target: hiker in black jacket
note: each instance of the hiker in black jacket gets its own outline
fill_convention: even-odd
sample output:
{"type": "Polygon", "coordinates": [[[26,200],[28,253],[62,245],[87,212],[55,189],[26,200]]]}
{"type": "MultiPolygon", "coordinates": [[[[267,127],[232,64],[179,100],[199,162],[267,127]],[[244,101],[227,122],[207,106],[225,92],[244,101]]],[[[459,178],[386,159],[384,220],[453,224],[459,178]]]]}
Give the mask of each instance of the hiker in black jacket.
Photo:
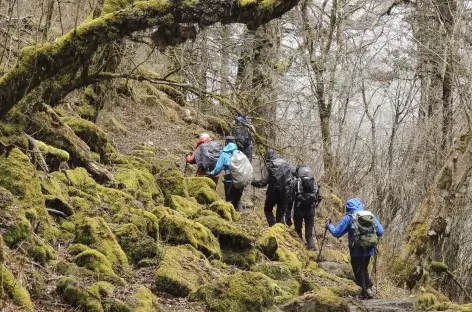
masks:
{"type": "Polygon", "coordinates": [[[284,217],[288,198],[289,198],[289,192],[287,179],[289,179],[291,174],[290,169],[290,164],[285,160],[278,156],[273,149],[269,148],[267,152],[265,171],[261,180],[256,180],[252,181],[251,185],[258,188],[268,186],[266,193],[266,198],[264,208],[265,215],[269,226],[273,226],[276,223],[285,223],[284,217]],[[276,215],[274,218],[273,209],[276,204],[277,206],[276,215]]]}

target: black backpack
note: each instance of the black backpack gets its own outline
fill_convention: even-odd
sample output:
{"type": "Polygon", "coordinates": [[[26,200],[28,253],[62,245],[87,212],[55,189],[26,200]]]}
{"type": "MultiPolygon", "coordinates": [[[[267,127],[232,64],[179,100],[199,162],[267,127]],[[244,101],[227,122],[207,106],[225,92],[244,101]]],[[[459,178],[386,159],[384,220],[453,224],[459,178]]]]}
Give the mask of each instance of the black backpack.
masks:
{"type": "Polygon", "coordinates": [[[311,209],[315,209],[321,201],[320,190],[320,186],[316,182],[311,168],[307,166],[301,166],[297,168],[297,177],[295,185],[295,203],[296,207],[302,211],[307,211],[311,209]]]}
{"type": "Polygon", "coordinates": [[[242,147],[247,147],[251,145],[252,141],[252,137],[249,127],[250,129],[250,123],[245,117],[239,116],[237,117],[236,117],[233,123],[233,135],[235,138],[237,144],[242,147]]]}
{"type": "Polygon", "coordinates": [[[267,167],[269,175],[269,184],[275,185],[276,189],[283,191],[285,191],[288,185],[288,183],[292,176],[290,165],[287,161],[281,158],[275,158],[277,159],[268,160],[267,167]]]}
{"type": "Polygon", "coordinates": [[[195,156],[195,161],[198,167],[203,169],[207,171],[211,171],[215,168],[217,161],[223,150],[221,144],[216,141],[210,141],[202,144],[198,147],[195,156]]]}

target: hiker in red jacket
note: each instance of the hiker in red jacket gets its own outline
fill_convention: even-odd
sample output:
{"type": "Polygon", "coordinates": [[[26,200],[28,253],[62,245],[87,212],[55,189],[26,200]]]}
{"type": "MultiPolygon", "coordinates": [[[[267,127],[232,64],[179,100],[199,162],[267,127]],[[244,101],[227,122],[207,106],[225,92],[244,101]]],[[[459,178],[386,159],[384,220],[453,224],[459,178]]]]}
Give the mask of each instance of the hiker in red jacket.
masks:
{"type": "MultiPolygon", "coordinates": [[[[186,160],[187,163],[192,164],[197,164],[197,171],[196,176],[204,176],[208,177],[212,179],[217,183],[218,181],[218,177],[209,177],[206,172],[207,172],[208,168],[204,168],[206,167],[201,163],[204,157],[203,155],[202,157],[202,148],[205,143],[212,142],[212,143],[209,144],[213,144],[213,140],[211,138],[207,133],[201,133],[195,149],[191,155],[187,155],[186,160]]],[[[215,142],[217,146],[219,144],[215,142]]]]}

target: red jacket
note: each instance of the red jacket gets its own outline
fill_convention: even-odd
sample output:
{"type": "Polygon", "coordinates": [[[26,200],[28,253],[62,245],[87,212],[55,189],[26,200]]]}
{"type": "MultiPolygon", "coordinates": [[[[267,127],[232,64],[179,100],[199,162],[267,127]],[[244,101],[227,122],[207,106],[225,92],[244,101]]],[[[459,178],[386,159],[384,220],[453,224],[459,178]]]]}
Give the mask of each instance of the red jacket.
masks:
{"type": "Polygon", "coordinates": [[[195,155],[197,150],[200,145],[207,142],[212,141],[212,139],[208,137],[207,138],[203,138],[198,140],[196,147],[192,155],[188,155],[186,158],[186,162],[191,164],[195,164],[195,155]]]}

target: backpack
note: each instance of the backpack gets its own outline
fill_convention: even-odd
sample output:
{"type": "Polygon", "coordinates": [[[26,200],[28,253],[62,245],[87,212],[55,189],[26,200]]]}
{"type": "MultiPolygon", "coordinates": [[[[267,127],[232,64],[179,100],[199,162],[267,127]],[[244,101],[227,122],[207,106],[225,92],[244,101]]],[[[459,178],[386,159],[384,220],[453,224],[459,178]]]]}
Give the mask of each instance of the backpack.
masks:
{"type": "Polygon", "coordinates": [[[252,136],[250,131],[249,128],[250,123],[249,122],[245,117],[239,116],[235,118],[233,125],[233,136],[234,136],[237,143],[239,145],[244,148],[250,146],[252,142],[252,136]]]}
{"type": "Polygon", "coordinates": [[[310,167],[306,166],[302,166],[297,169],[297,175],[298,177],[295,182],[295,194],[296,207],[301,211],[308,211],[316,208],[321,201],[320,191],[320,187],[316,182],[312,171],[310,167]]]}
{"type": "Polygon", "coordinates": [[[216,141],[210,141],[200,145],[197,150],[195,154],[195,161],[198,167],[202,168],[206,171],[210,171],[214,169],[216,165],[217,161],[223,150],[221,144],[216,141]]]}
{"type": "Polygon", "coordinates": [[[267,164],[267,168],[269,176],[269,184],[274,185],[277,190],[285,191],[289,183],[292,178],[292,172],[289,163],[285,160],[281,158],[277,158],[275,159],[269,160],[267,164]]]}
{"type": "Polygon", "coordinates": [[[253,168],[251,164],[245,154],[241,152],[236,153],[232,153],[231,160],[230,169],[232,181],[234,186],[238,189],[243,189],[251,183],[253,175],[253,168]]]}
{"type": "Polygon", "coordinates": [[[351,247],[360,247],[366,249],[376,247],[378,242],[378,238],[376,232],[376,227],[374,215],[368,211],[361,211],[355,213],[350,216],[352,217],[351,228],[354,233],[353,238],[351,242],[351,247]]]}

